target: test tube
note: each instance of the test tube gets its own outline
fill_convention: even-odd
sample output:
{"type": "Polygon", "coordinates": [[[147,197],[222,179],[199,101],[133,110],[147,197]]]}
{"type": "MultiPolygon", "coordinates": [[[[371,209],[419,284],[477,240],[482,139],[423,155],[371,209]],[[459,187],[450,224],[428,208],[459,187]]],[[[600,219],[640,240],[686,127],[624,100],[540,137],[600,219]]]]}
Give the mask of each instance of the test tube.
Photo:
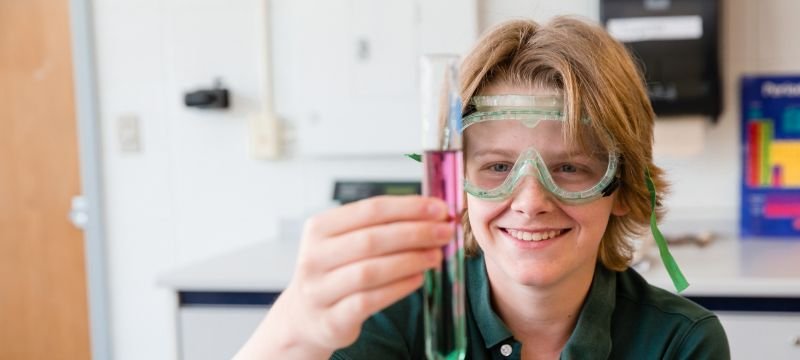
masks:
{"type": "Polygon", "coordinates": [[[444,200],[449,206],[449,220],[455,231],[451,241],[442,248],[443,258],[441,265],[426,272],[423,287],[424,319],[426,354],[429,360],[445,359],[449,360],[464,359],[466,348],[466,322],[465,315],[463,233],[461,218],[464,207],[463,182],[463,165],[461,131],[461,102],[458,90],[458,55],[426,55],[421,58],[421,100],[423,139],[423,159],[424,169],[423,194],[444,200]]]}

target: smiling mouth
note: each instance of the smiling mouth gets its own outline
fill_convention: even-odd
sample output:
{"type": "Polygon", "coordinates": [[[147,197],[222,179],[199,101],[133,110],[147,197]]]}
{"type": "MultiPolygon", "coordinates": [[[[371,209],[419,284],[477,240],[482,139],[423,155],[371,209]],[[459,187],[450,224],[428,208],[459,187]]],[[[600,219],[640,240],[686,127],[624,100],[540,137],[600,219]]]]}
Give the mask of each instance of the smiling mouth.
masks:
{"type": "Polygon", "coordinates": [[[519,240],[524,241],[531,241],[536,242],[551,239],[559,236],[569,231],[571,229],[558,229],[552,230],[531,232],[513,229],[505,228],[504,231],[512,237],[519,240]]]}

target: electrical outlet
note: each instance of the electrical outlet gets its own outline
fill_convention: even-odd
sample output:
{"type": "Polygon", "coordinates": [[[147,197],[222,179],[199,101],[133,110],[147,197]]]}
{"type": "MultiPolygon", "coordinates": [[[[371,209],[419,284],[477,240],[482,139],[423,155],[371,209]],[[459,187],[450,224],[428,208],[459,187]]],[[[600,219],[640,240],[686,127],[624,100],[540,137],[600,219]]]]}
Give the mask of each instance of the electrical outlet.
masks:
{"type": "Polygon", "coordinates": [[[141,152],[141,143],[139,117],[135,114],[124,114],[119,117],[117,123],[117,133],[119,148],[121,153],[137,153],[141,152]]]}

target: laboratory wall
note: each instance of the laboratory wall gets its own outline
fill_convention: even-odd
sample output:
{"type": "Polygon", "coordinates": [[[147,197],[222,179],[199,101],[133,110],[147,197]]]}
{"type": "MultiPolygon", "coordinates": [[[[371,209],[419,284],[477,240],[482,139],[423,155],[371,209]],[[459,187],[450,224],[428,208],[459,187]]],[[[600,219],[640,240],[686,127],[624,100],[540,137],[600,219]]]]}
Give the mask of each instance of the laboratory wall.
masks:
{"type": "MultiPolygon", "coordinates": [[[[303,218],[330,205],[334,179],[372,179],[389,180],[418,179],[421,173],[419,166],[397,154],[369,154],[323,158],[293,156],[291,152],[277,160],[256,160],[247,155],[248,121],[264,111],[262,33],[264,26],[258,12],[259,0],[139,0],[135,1],[97,0],[93,4],[102,137],[111,307],[112,337],[115,359],[169,359],[176,358],[175,295],[156,283],[160,274],[191,262],[232,251],[245,245],[277,238],[283,221],[303,218]],[[226,111],[201,111],[184,107],[181,98],[186,91],[211,85],[216,77],[232,90],[232,108],[226,111]],[[139,147],[125,146],[135,134],[139,147]]],[[[739,148],[738,79],[741,74],[800,72],[800,43],[793,40],[794,14],[800,12],[800,2],[789,0],[722,0],[722,64],[725,95],[723,112],[716,125],[706,119],[663,119],[657,124],[657,162],[668,170],[673,186],[668,202],[672,217],[735,217],[738,204],[739,148]]],[[[597,20],[598,0],[533,1],[529,0],[483,0],[478,2],[478,23],[481,30],[513,17],[527,17],[542,20],[557,14],[575,14],[597,20]]],[[[354,135],[331,133],[331,137],[354,135]]]]}

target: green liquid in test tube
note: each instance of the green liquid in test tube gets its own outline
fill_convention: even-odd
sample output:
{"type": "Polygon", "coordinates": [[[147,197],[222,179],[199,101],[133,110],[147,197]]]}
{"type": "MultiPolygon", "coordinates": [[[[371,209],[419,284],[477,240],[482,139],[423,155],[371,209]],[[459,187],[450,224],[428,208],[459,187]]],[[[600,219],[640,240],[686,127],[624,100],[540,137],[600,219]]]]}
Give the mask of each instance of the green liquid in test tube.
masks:
{"type": "Polygon", "coordinates": [[[428,55],[421,58],[422,107],[424,164],[423,194],[444,200],[449,206],[450,221],[455,231],[452,239],[443,249],[443,260],[439,267],[426,272],[423,289],[425,339],[427,359],[432,360],[445,359],[449,360],[464,359],[466,350],[465,286],[464,279],[464,240],[461,216],[464,208],[462,143],[461,138],[461,103],[458,91],[458,55],[428,55]]]}

